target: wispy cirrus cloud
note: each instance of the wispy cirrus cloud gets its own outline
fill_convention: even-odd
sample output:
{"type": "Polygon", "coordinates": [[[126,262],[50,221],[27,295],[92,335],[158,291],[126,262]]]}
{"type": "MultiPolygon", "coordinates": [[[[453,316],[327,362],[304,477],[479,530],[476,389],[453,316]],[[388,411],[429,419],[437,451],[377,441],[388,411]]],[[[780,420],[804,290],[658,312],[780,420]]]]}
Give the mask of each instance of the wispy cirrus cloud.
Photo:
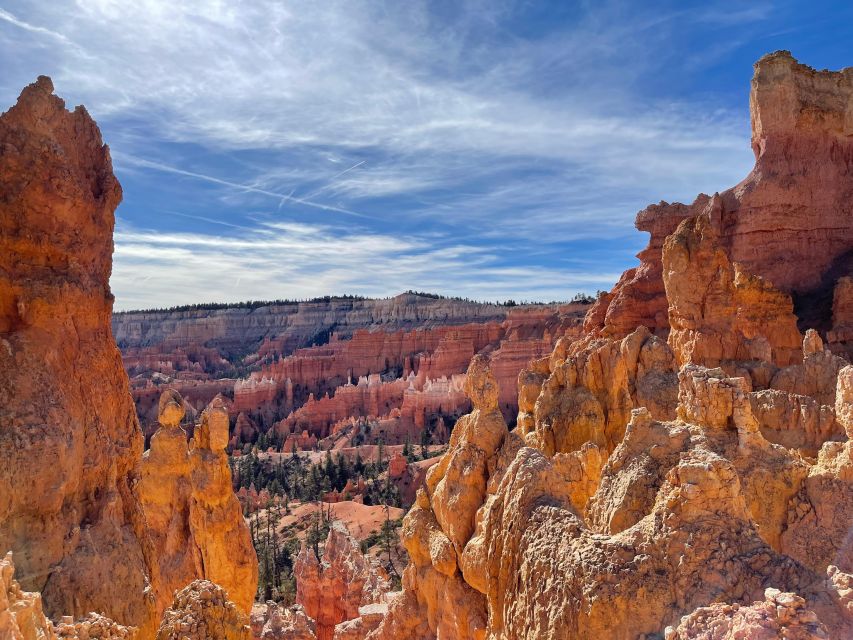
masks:
{"type": "Polygon", "coordinates": [[[181,233],[166,234],[137,229],[120,220],[116,234],[116,251],[113,278],[122,282],[127,292],[116,307],[124,309],[145,307],[152,298],[162,306],[185,304],[186,300],[233,301],[270,298],[270,282],[288,282],[288,295],[296,299],[343,292],[379,297],[411,288],[437,291],[451,281],[457,281],[456,294],[478,299],[564,299],[567,284],[581,290],[604,288],[619,274],[595,269],[545,269],[502,265],[500,256],[487,249],[462,243],[436,245],[433,238],[418,236],[394,237],[379,234],[342,232],[325,226],[261,223],[254,230],[233,235],[181,233]]]}
{"type": "Polygon", "coordinates": [[[384,294],[414,287],[477,297],[561,297],[608,286],[643,240],[630,235],[634,213],[651,200],[684,199],[730,186],[750,167],[745,77],[739,98],[706,87],[711,68],[734,55],[756,33],[785,26],[778,7],[759,2],[746,9],[721,1],[692,8],[676,1],[652,8],[633,3],[416,2],[257,2],[137,0],[60,0],[48,3],[0,0],[0,54],[10,62],[0,82],[0,99],[7,104],[38,72],[52,74],[59,93],[74,103],[85,103],[103,128],[126,191],[112,282],[120,308],[216,298],[234,271],[246,298],[353,292],[384,294]],[[576,266],[593,256],[600,274],[576,266]],[[304,225],[310,234],[277,227],[277,223],[304,225]],[[173,288],[158,292],[169,272],[173,288]],[[143,287],[137,272],[147,269],[143,287]]]}

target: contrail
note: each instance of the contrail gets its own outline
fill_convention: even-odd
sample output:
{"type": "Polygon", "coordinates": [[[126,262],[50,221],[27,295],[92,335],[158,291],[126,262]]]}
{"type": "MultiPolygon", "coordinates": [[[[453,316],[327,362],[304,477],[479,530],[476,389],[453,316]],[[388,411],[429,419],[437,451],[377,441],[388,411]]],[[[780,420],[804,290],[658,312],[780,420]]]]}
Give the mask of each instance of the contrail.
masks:
{"type": "Polygon", "coordinates": [[[25,30],[50,36],[64,43],[79,49],[79,46],[64,35],[60,33],[41,26],[34,25],[19,19],[15,16],[4,9],[0,8],[0,19],[13,25],[25,30]]]}
{"type": "Polygon", "coordinates": [[[194,178],[249,192],[256,193],[301,204],[306,206],[362,218],[370,219],[370,216],[339,207],[330,206],[260,188],[233,182],[212,176],[184,170],[134,156],[129,154],[115,153],[113,157],[125,158],[131,164],[194,178]]]}
{"type": "Polygon", "coordinates": [[[202,216],[182,213],[175,211],[165,211],[172,215],[203,221],[248,231],[257,231],[257,229],[224,221],[214,219],[202,216]]]}
{"type": "Polygon", "coordinates": [[[308,198],[313,197],[324,191],[332,186],[331,182],[343,175],[357,168],[366,163],[366,160],[362,160],[354,165],[336,174],[328,179],[330,183],[311,192],[303,197],[308,198]]]}

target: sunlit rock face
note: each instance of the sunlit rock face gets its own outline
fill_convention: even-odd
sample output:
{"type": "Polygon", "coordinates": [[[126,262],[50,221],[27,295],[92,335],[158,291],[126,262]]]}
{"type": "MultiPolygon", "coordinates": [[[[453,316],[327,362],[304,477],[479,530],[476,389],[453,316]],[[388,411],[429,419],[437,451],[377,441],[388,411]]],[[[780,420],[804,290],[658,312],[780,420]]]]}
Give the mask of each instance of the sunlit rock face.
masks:
{"type": "Polygon", "coordinates": [[[342,625],[344,636],[363,636],[377,624],[373,619],[361,620],[364,607],[382,602],[386,593],[391,589],[385,571],[374,565],[362,554],[357,541],[353,538],[343,523],[335,521],[332,525],[321,550],[322,558],[318,558],[314,550],[304,543],[294,563],[294,573],[297,589],[296,601],[312,621],[317,640],[329,640],[341,638],[337,628],[342,625]]]}
{"type": "MultiPolygon", "coordinates": [[[[833,293],[840,278],[853,273],[853,255],[849,249],[853,232],[853,204],[849,196],[853,177],[849,169],[853,154],[853,67],[839,72],[817,71],[797,62],[788,52],[781,51],[765,56],[756,63],[750,94],[753,150],[757,161],[751,173],[738,185],[711,197],[701,193],[691,205],[660,203],[638,213],[636,227],[651,234],[649,246],[639,254],[640,266],[625,273],[611,292],[600,299],[586,319],[585,329],[606,335],[623,336],[640,324],[663,334],[669,330],[661,260],[664,241],[685,220],[707,212],[710,225],[718,231],[718,242],[730,262],[740,265],[740,272],[761,278],[769,286],[793,297],[801,329],[813,327],[825,331],[837,326],[837,350],[849,341],[848,319],[832,317],[833,293]]],[[[846,308],[847,288],[836,292],[837,308],[846,308]]]]}
{"type": "Polygon", "coordinates": [[[853,635],[853,538],[851,427],[853,375],[843,343],[849,317],[847,256],[853,251],[850,192],[853,187],[853,73],[814,72],[781,51],[758,61],[751,91],[756,168],[743,183],[721,194],[700,197],[691,206],[658,204],[639,214],[637,226],[653,234],[639,267],[626,272],[613,291],[600,297],[586,317],[584,337],[559,340],[550,357],[537,360],[519,375],[519,417],[512,432],[494,411],[488,359],[473,359],[465,384],[475,410],[455,425],[448,452],[430,471],[403,526],[404,541],[412,561],[382,623],[367,638],[514,640],[596,638],[839,638],[853,635]]]}
{"type": "Polygon", "coordinates": [[[108,283],[112,263],[114,211],[121,198],[121,189],[112,172],[109,151],[102,141],[100,131],[82,106],[69,113],[45,76],[24,90],[16,105],[0,117],[0,406],[0,452],[0,549],[13,551],[22,588],[42,592],[45,611],[54,616],[101,612],[123,623],[149,629],[154,625],[155,601],[149,587],[154,579],[147,564],[148,544],[139,503],[133,489],[142,452],[142,439],[119,353],[111,336],[110,319],[113,300],[108,283]]]}
{"type": "Polygon", "coordinates": [[[112,264],[114,212],[122,194],[97,127],[82,106],[69,113],[45,76],[25,89],[16,105],[0,117],[0,427],[0,550],[13,552],[1,566],[4,600],[0,601],[0,629],[15,638],[154,638],[161,613],[178,590],[198,577],[209,577],[225,586],[239,606],[248,612],[256,586],[258,564],[233,490],[224,449],[228,441],[228,414],[221,399],[215,399],[203,414],[189,446],[180,425],[185,406],[177,393],[164,395],[160,413],[162,431],[152,452],[142,461],[143,440],[120,355],[111,334],[112,297],[108,284],[112,264]]]}
{"type": "Polygon", "coordinates": [[[170,607],[165,611],[155,640],[252,640],[249,616],[228,600],[228,595],[221,587],[207,580],[197,580],[176,593],[170,607]]]}
{"type": "Polygon", "coordinates": [[[216,397],[202,413],[193,438],[189,442],[181,424],[184,417],[183,401],[177,392],[168,389],[162,394],[160,402],[160,426],[143,458],[139,491],[160,575],[160,591],[164,594],[172,593],[198,578],[206,578],[226,590],[229,599],[248,614],[254,599],[258,575],[258,564],[248,528],[233,490],[225,448],[228,443],[228,413],[222,398],[216,397]]]}

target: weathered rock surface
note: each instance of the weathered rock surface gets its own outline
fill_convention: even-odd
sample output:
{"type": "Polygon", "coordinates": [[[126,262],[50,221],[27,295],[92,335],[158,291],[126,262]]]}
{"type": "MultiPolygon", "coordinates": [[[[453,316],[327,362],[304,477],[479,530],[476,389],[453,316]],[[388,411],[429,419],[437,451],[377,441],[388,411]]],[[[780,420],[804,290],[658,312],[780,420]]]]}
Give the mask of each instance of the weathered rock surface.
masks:
{"type": "MultiPolygon", "coordinates": [[[[851,630],[838,607],[829,605],[822,577],[827,565],[804,566],[790,558],[782,534],[789,517],[787,506],[809,473],[809,466],[793,453],[765,441],[751,412],[746,381],[691,364],[680,373],[678,421],[657,422],[645,408],[635,409],[623,440],[600,472],[601,479],[587,509],[578,508],[577,480],[567,476],[562,455],[522,446],[514,434],[505,433],[502,444],[485,456],[488,465],[469,467],[475,480],[488,486],[486,491],[465,489],[453,506],[458,518],[449,519],[444,497],[431,482],[404,522],[404,535],[413,563],[406,571],[405,591],[373,637],[384,638],[414,609],[430,630],[422,637],[473,638],[489,635],[500,638],[636,637],[643,633],[660,633],[685,613],[719,600],[748,603],[761,598],[768,583],[800,594],[836,629],[851,630]],[[469,526],[471,512],[476,512],[476,529],[469,526]]],[[[470,449],[457,439],[437,470],[470,449]]],[[[853,526],[853,519],[844,512],[821,521],[828,529],[840,521],[853,526]]],[[[844,543],[844,537],[835,531],[811,533],[844,543]]]]}
{"type": "MultiPolygon", "coordinates": [[[[533,420],[519,418],[519,432],[529,444],[551,454],[559,452],[566,453],[579,450],[584,443],[590,442],[599,447],[606,457],[621,440],[633,406],[646,406],[657,419],[673,418],[675,414],[677,382],[673,353],[664,341],[641,326],[620,341],[608,338],[580,340],[570,345],[566,339],[560,342],[549,360],[548,372],[534,405],[533,420]]],[[[518,402],[529,406],[529,400],[518,402]]],[[[523,388],[521,393],[531,394],[523,388]]]]}
{"type": "Polygon", "coordinates": [[[137,629],[133,627],[125,627],[97,613],[90,613],[75,622],[68,616],[56,625],[43,613],[40,593],[23,591],[14,577],[14,565],[11,552],[0,563],[0,637],[5,640],[134,640],[137,636],[137,629]]]}
{"type": "Polygon", "coordinates": [[[184,408],[170,396],[162,409],[164,430],[147,477],[140,479],[143,439],[120,357],[110,331],[112,299],[108,283],[112,263],[114,212],[122,193],[112,170],[109,153],[94,122],[82,107],[68,113],[45,76],[24,90],[16,106],[0,117],[0,425],[0,549],[13,551],[21,586],[12,580],[11,558],[1,568],[8,611],[0,607],[0,625],[15,625],[21,637],[113,638],[138,636],[144,640],[155,636],[159,615],[172,598],[172,591],[204,573],[230,586],[248,611],[254,592],[257,566],[240,511],[230,485],[230,476],[224,451],[228,436],[228,417],[220,403],[203,417],[190,453],[178,425],[184,408]],[[147,518],[139,492],[146,483],[164,495],[147,518]],[[178,544],[188,522],[196,545],[178,544]],[[187,513],[170,511],[182,499],[188,499],[187,513]],[[178,439],[189,462],[176,455],[178,439]]]}
{"type": "Polygon", "coordinates": [[[148,588],[153,578],[146,560],[145,524],[133,488],[142,451],[142,439],[121,361],[110,331],[112,300],[108,282],[111,269],[113,213],[121,198],[121,189],[112,172],[110,156],[96,125],[82,106],[68,113],[45,76],[25,89],[16,105],[0,117],[0,362],[0,549],[13,551],[23,588],[41,592],[48,615],[79,615],[94,610],[127,624],[149,629],[155,624],[155,602],[148,588]]]}
{"type": "Polygon", "coordinates": [[[0,562],[0,638],[11,640],[55,640],[56,635],[51,621],[45,617],[42,607],[41,594],[23,591],[14,576],[15,569],[11,552],[0,562]]]}
{"type": "Polygon", "coordinates": [[[175,594],[173,603],[164,613],[159,629],[156,636],[157,640],[251,640],[252,636],[248,615],[242,612],[231,602],[223,589],[207,580],[196,580],[175,594]]]}
{"type": "Polygon", "coordinates": [[[739,363],[754,361],[769,362],[777,366],[786,366],[795,362],[799,356],[802,339],[797,327],[790,297],[775,289],[767,281],[744,272],[738,264],[732,264],[720,243],[719,229],[714,228],[715,208],[719,206],[719,198],[715,196],[702,214],[682,222],[673,234],[666,239],[663,250],[663,275],[669,307],[670,331],[669,342],[680,364],[695,362],[711,366],[737,367],[739,363]]]}
{"type": "Polygon", "coordinates": [[[225,448],[228,442],[228,414],[222,399],[217,396],[205,410],[190,442],[180,424],[184,416],[184,403],[177,392],[166,389],[160,400],[160,428],[151,439],[151,447],[143,457],[139,494],[153,541],[154,554],[159,566],[161,593],[169,594],[201,576],[224,588],[229,598],[248,614],[254,599],[258,576],[258,564],[248,528],[243,518],[239,502],[233,491],[225,448]]]}
{"type": "Polygon", "coordinates": [[[256,640],[316,640],[314,621],[306,615],[302,605],[294,605],[284,609],[274,602],[269,602],[264,605],[256,605],[253,609],[251,620],[253,636],[256,640]]]}
{"type": "Polygon", "coordinates": [[[743,184],[718,196],[701,196],[692,206],[661,204],[640,214],[653,239],[641,262],[589,311],[583,338],[559,340],[549,359],[539,359],[519,375],[519,418],[511,433],[495,411],[487,360],[474,358],[465,382],[475,410],[458,421],[448,451],[432,469],[403,525],[403,539],[412,561],[404,573],[403,592],[392,599],[383,622],[367,638],[515,640],[530,638],[839,638],[853,635],[851,434],[853,430],[853,366],[824,348],[819,333],[799,328],[830,328],[820,297],[840,287],[843,313],[844,283],[836,285],[853,243],[849,202],[851,143],[848,119],[853,110],[850,70],[837,74],[808,70],[783,53],[765,57],[756,66],[752,106],[757,167],[743,184]],[[787,261],[785,241],[796,261],[787,261]]]}
{"type": "Polygon", "coordinates": [[[752,640],[773,640],[779,638],[794,640],[822,640],[830,637],[814,611],[807,609],[803,598],[791,593],[781,593],[777,589],[767,588],[764,600],[745,606],[717,603],[699,609],[682,619],[676,630],[668,627],[664,635],[665,640],[725,640],[739,638],[748,638],[752,640]]]}
{"type": "Polygon", "coordinates": [[[318,640],[330,640],[337,636],[336,625],[359,618],[361,606],[380,602],[390,588],[387,578],[363,556],[357,542],[341,522],[334,521],[322,549],[322,558],[318,558],[313,549],[304,542],[293,568],[297,589],[296,602],[304,608],[305,613],[315,624],[314,632],[318,640]]]}
{"type": "MultiPolygon", "coordinates": [[[[757,61],[751,87],[750,106],[756,167],[740,184],[712,197],[702,194],[690,205],[661,203],[638,213],[636,227],[651,234],[649,247],[639,254],[640,266],[625,273],[611,292],[599,300],[586,319],[586,330],[620,338],[640,324],[664,334],[668,329],[661,252],[664,241],[683,220],[708,212],[711,216],[711,225],[718,230],[720,245],[731,263],[739,265],[742,273],[762,278],[765,285],[793,296],[802,328],[839,326],[838,341],[847,340],[845,327],[850,327],[849,309],[830,322],[833,291],[839,278],[853,271],[850,243],[853,236],[853,207],[849,195],[853,179],[849,168],[853,152],[852,119],[853,67],[838,72],[818,71],[796,62],[789,52],[779,51],[757,61]]],[[[836,293],[838,309],[847,309],[848,290],[843,288],[836,293]]]]}
{"type": "Polygon", "coordinates": [[[832,315],[832,328],[827,334],[829,345],[832,350],[839,353],[846,354],[848,360],[853,359],[853,276],[844,276],[837,281],[833,292],[832,315]]]}

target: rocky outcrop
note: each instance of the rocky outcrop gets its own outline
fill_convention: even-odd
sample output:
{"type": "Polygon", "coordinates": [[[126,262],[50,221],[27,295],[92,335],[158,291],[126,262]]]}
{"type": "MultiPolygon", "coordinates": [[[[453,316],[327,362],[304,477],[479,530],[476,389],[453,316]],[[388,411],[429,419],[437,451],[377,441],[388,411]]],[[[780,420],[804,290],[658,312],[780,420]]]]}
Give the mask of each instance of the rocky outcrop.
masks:
{"type": "Polygon", "coordinates": [[[151,439],[151,447],[143,457],[139,494],[153,540],[154,554],[159,564],[162,594],[169,594],[199,577],[208,579],[225,589],[230,599],[247,614],[253,602],[258,578],[258,565],[248,528],[243,518],[239,502],[233,492],[225,448],[228,443],[228,412],[222,399],[217,396],[205,410],[190,442],[181,426],[184,413],[183,401],[175,391],[167,390],[162,394],[160,402],[160,428],[151,439]]]}
{"type": "MultiPolygon", "coordinates": [[[[764,57],[756,63],[751,87],[750,106],[755,167],[741,184],[712,197],[702,194],[690,205],[662,203],[648,208],[637,215],[637,228],[651,233],[649,248],[640,253],[641,266],[626,272],[611,292],[600,298],[586,319],[586,330],[620,338],[640,324],[663,334],[668,330],[661,253],[663,242],[682,221],[706,212],[730,263],[739,265],[739,272],[763,279],[763,284],[793,297],[802,328],[839,326],[841,336],[848,320],[830,320],[833,291],[839,278],[852,272],[850,245],[853,230],[850,163],[853,156],[853,139],[851,135],[852,69],[839,72],[817,71],[796,62],[789,52],[781,51],[764,57]]],[[[847,296],[845,288],[835,294],[842,309],[847,296]]]]}
{"type": "Polygon", "coordinates": [[[675,203],[671,204],[663,202],[657,205],[651,205],[637,214],[635,224],[637,230],[649,232],[650,238],[649,245],[637,255],[640,265],[623,273],[610,293],[601,294],[587,315],[584,324],[584,331],[590,334],[621,338],[641,325],[656,333],[666,334],[669,328],[667,313],[668,307],[662,277],[662,261],[661,257],[664,240],[673,233],[681,221],[694,215],[696,210],[702,207],[708,198],[703,195],[691,206],[675,203]]]}
{"type": "Polygon", "coordinates": [[[508,308],[496,305],[452,300],[407,293],[385,299],[329,298],[303,302],[274,302],[255,307],[238,305],[214,309],[189,309],[182,311],[139,311],[117,313],[113,320],[116,339],[121,348],[158,347],[162,353],[195,345],[208,345],[223,352],[243,350],[248,345],[262,345],[258,351],[263,355],[271,352],[286,353],[317,343],[318,334],[335,332],[343,339],[351,338],[357,330],[384,325],[392,332],[418,327],[425,329],[446,325],[501,321],[505,318],[508,308]]]}
{"type": "Polygon", "coordinates": [[[359,618],[361,606],[380,602],[390,586],[386,577],[363,556],[357,542],[341,522],[335,520],[332,524],[322,550],[322,557],[318,558],[313,548],[304,543],[294,565],[293,571],[297,587],[296,602],[304,608],[305,613],[315,624],[314,632],[318,640],[330,640],[337,637],[335,627],[340,623],[359,618]]]}
{"type": "Polygon", "coordinates": [[[835,408],[837,419],[846,432],[847,439],[843,442],[828,442],[821,447],[816,464],[809,469],[808,475],[791,501],[787,526],[781,537],[782,545],[785,552],[816,571],[826,571],[831,564],[846,573],[853,573],[853,540],[849,539],[853,524],[853,408],[853,366],[847,366],[839,373],[835,408]]]}
{"type": "Polygon", "coordinates": [[[0,637],[10,640],[55,640],[56,636],[52,622],[45,617],[42,607],[41,594],[23,591],[14,577],[15,569],[11,551],[0,562],[0,637]]]}
{"type": "MultiPolygon", "coordinates": [[[[451,503],[428,479],[426,490],[404,521],[404,540],[413,562],[405,573],[405,591],[373,638],[387,638],[402,616],[419,612],[423,637],[477,638],[487,633],[499,638],[635,637],[643,633],[661,633],[667,625],[677,624],[680,615],[719,600],[749,603],[761,597],[768,583],[798,593],[835,629],[850,629],[838,607],[828,605],[822,576],[828,565],[812,562],[809,568],[795,561],[782,533],[789,521],[788,507],[810,470],[796,454],[765,441],[751,412],[746,381],[691,364],[680,375],[678,421],[655,421],[646,408],[634,409],[623,439],[600,472],[600,479],[586,509],[576,494],[579,479],[566,473],[567,455],[523,446],[515,434],[506,432],[479,454],[461,436],[435,469],[447,468],[461,456],[470,472],[451,503]]],[[[843,511],[822,520],[825,528],[843,522],[849,527],[853,519],[843,511]]],[[[834,530],[813,531],[811,538],[832,539],[845,546],[845,537],[834,530]]],[[[493,433],[474,416],[467,417],[475,433],[493,433]]],[[[846,376],[841,377],[839,397],[844,404],[846,376]]]]}
{"type": "Polygon", "coordinates": [[[147,475],[140,476],[143,441],[120,356],[111,335],[110,320],[113,299],[108,284],[112,262],[114,213],[122,191],[112,172],[109,153],[94,122],[82,106],[69,113],[45,76],[24,90],[16,106],[0,117],[0,394],[0,549],[13,551],[21,585],[12,580],[11,558],[1,568],[8,612],[0,607],[0,625],[15,626],[23,637],[95,638],[154,637],[160,614],[171,599],[172,591],[204,573],[229,586],[247,610],[251,603],[257,564],[232,487],[225,455],[229,418],[221,404],[212,406],[200,423],[189,452],[179,424],[184,409],[179,397],[165,397],[162,414],[164,429],[147,475]],[[193,533],[194,545],[180,545],[187,524],[193,533]],[[142,507],[156,493],[155,505],[147,514],[142,507]],[[187,510],[172,511],[184,500],[187,510]]]}
{"type": "Polygon", "coordinates": [[[776,289],[763,279],[744,272],[738,264],[732,264],[720,243],[719,229],[714,227],[715,211],[720,205],[719,197],[714,197],[703,214],[682,222],[674,233],[666,239],[663,250],[663,276],[669,308],[670,331],[669,342],[680,364],[697,362],[710,366],[738,367],[738,363],[754,361],[769,362],[777,366],[786,366],[795,362],[799,356],[802,338],[798,330],[790,297],[776,289]]]}
{"type": "Polygon", "coordinates": [[[252,636],[248,616],[232,603],[223,589],[207,580],[196,580],[175,594],[173,603],[164,613],[159,629],[156,636],[157,640],[251,640],[252,636]]]}
{"type": "Polygon", "coordinates": [[[830,637],[815,612],[807,608],[804,599],[792,593],[784,593],[769,587],[765,592],[764,600],[745,606],[717,603],[699,609],[682,619],[676,630],[669,626],[664,634],[664,640],[724,640],[730,638],[749,638],[755,640],[772,640],[779,638],[794,640],[822,640],[830,637]]]}
{"type": "MultiPolygon", "coordinates": [[[[519,432],[527,443],[548,453],[577,451],[587,441],[598,447],[606,456],[622,438],[633,406],[646,406],[657,419],[673,418],[675,414],[677,383],[673,353],[662,339],[651,334],[643,325],[620,341],[608,338],[586,339],[569,344],[566,339],[560,342],[548,362],[546,378],[544,365],[536,365],[543,372],[538,374],[521,374],[534,382],[541,377],[545,377],[534,405],[532,421],[523,415],[519,417],[519,432]]],[[[519,404],[528,408],[533,391],[523,386],[519,394],[530,396],[525,400],[520,397],[519,404]]]]}
{"type": "Polygon", "coordinates": [[[17,104],[0,117],[0,386],[0,452],[0,550],[13,550],[23,589],[42,592],[45,611],[52,616],[79,616],[94,610],[126,624],[150,630],[155,623],[155,602],[149,587],[156,578],[150,571],[144,520],[133,489],[143,443],[121,360],[109,327],[113,299],[108,284],[111,269],[113,213],[121,198],[121,189],[112,172],[109,151],[84,107],[66,112],[63,101],[53,95],[51,80],[42,77],[24,90],[17,104]]]}
{"type": "Polygon", "coordinates": [[[314,621],[306,615],[302,605],[294,605],[284,609],[275,602],[270,601],[263,605],[257,605],[253,609],[251,621],[253,636],[254,640],[316,640],[315,627],[314,621]]]}
{"type": "Polygon", "coordinates": [[[14,565],[11,552],[0,563],[0,638],[8,640],[134,640],[139,636],[135,627],[126,627],[96,613],[90,613],[75,622],[71,617],[64,617],[56,626],[43,612],[40,593],[23,591],[14,577],[14,565]]]}
{"type": "Polygon", "coordinates": [[[846,354],[848,360],[853,358],[853,276],[844,276],[837,281],[833,292],[832,315],[832,328],[827,334],[829,345],[834,352],[846,354]]]}
{"type": "Polygon", "coordinates": [[[853,368],[824,348],[819,332],[799,333],[804,321],[828,319],[816,299],[835,286],[843,256],[853,248],[849,200],[850,137],[843,133],[851,98],[849,73],[814,72],[795,64],[788,54],[774,54],[759,61],[752,90],[757,166],[747,181],[722,195],[702,196],[690,207],[662,204],[645,214],[661,217],[641,267],[626,274],[611,294],[602,295],[587,316],[585,337],[559,340],[549,359],[539,359],[519,375],[519,418],[512,432],[495,412],[494,382],[485,359],[474,358],[465,383],[475,409],[456,423],[446,455],[434,466],[403,524],[403,539],[412,561],[381,625],[367,638],[468,639],[611,638],[846,637],[853,634],[850,532],[853,528],[851,458],[853,368]],[[773,230],[789,240],[804,269],[801,275],[785,259],[773,230]],[[820,146],[817,155],[833,167],[814,164],[805,149],[820,146]],[[767,83],[772,76],[785,87],[779,96],[767,83]],[[832,230],[839,233],[825,249],[820,243],[832,230]],[[788,106],[775,111],[777,98],[788,106]]]}

